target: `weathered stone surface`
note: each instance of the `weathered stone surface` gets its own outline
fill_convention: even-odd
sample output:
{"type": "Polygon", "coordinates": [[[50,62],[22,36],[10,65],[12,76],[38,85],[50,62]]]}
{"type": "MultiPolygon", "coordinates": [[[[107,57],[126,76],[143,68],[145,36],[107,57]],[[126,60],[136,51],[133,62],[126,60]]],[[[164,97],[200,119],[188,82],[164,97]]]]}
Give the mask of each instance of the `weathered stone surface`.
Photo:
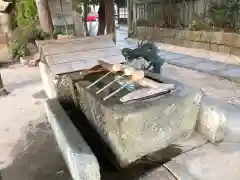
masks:
{"type": "Polygon", "coordinates": [[[52,129],[56,139],[56,141],[62,154],[65,161],[74,180],[100,180],[100,168],[97,160],[95,156],[79,132],[66,114],[64,110],[55,98],[51,100],[47,100],[45,106],[47,117],[52,129]]]}
{"type": "Polygon", "coordinates": [[[231,47],[223,45],[219,45],[218,48],[219,52],[224,53],[225,53],[229,54],[231,51],[231,47]]]}
{"type": "Polygon", "coordinates": [[[185,40],[186,38],[186,32],[184,31],[177,31],[176,33],[176,37],[175,35],[176,39],[178,39],[185,40]]]}
{"type": "Polygon", "coordinates": [[[222,142],[222,143],[214,145],[210,143],[207,144],[188,152],[181,155],[173,159],[169,162],[164,165],[168,170],[178,178],[178,180],[227,180],[225,179],[234,180],[238,180],[240,176],[240,147],[239,143],[234,143],[222,142]]]}
{"type": "Polygon", "coordinates": [[[218,52],[219,51],[218,48],[218,44],[212,44],[211,42],[210,47],[210,49],[209,50],[214,52],[218,52]]]}
{"type": "Polygon", "coordinates": [[[139,180],[176,180],[176,178],[164,167],[160,167],[156,169],[154,169],[154,170],[150,172],[138,179],[139,180]]]}
{"type": "Polygon", "coordinates": [[[220,32],[222,31],[218,32],[213,32],[213,36],[211,38],[211,43],[213,43],[220,44],[222,40],[224,32],[220,32]]]}
{"type": "Polygon", "coordinates": [[[225,132],[227,127],[226,125],[227,121],[226,110],[220,105],[223,103],[216,100],[208,97],[204,97],[202,101],[201,107],[200,109],[199,118],[197,122],[196,127],[197,132],[201,133],[204,137],[212,142],[217,142],[223,140],[225,136],[225,132]]]}
{"type": "Polygon", "coordinates": [[[222,35],[222,40],[221,38],[220,44],[222,44],[228,46],[235,46],[237,39],[237,35],[234,33],[230,33],[224,32],[222,35]]]}
{"type": "Polygon", "coordinates": [[[231,47],[230,53],[237,56],[240,56],[240,47],[231,47]]]}
{"type": "Polygon", "coordinates": [[[145,34],[147,32],[147,28],[143,26],[138,26],[137,29],[138,34],[145,34]]]}
{"type": "Polygon", "coordinates": [[[235,46],[239,48],[240,48],[240,35],[237,35],[236,38],[235,46]]]}
{"type": "Polygon", "coordinates": [[[192,42],[188,40],[184,40],[184,46],[187,47],[191,48],[192,46],[192,42]]]}
{"type": "Polygon", "coordinates": [[[42,81],[43,83],[43,87],[46,93],[49,98],[55,98],[59,95],[56,94],[58,94],[56,90],[56,87],[53,81],[54,81],[54,78],[50,71],[49,67],[45,63],[41,62],[40,61],[39,66],[42,81]]]}
{"type": "Polygon", "coordinates": [[[172,29],[169,29],[165,28],[161,31],[163,31],[163,34],[165,38],[175,38],[176,35],[176,31],[172,29]]]}
{"type": "Polygon", "coordinates": [[[160,96],[146,100],[131,102],[133,103],[119,104],[113,104],[102,100],[95,93],[97,89],[93,88],[86,90],[86,86],[91,82],[84,81],[76,83],[80,104],[86,116],[115,154],[120,166],[124,167],[132,163],[142,157],[146,155],[167,147],[172,143],[182,138],[186,138],[190,136],[195,128],[197,115],[198,115],[202,92],[186,87],[179,83],[165,77],[160,77],[161,80],[166,83],[174,83],[176,86],[176,90],[164,96],[160,96]]]}
{"type": "Polygon", "coordinates": [[[212,43],[211,42],[214,36],[214,32],[212,32],[202,31],[201,40],[201,41],[206,42],[212,43]]]}

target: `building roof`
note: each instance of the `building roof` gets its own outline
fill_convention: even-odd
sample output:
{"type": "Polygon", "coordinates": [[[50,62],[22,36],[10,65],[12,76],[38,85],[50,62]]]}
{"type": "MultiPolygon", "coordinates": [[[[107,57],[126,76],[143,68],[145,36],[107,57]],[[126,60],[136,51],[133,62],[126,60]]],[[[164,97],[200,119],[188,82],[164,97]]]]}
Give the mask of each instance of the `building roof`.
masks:
{"type": "Polygon", "coordinates": [[[6,10],[11,3],[12,2],[8,2],[1,0],[0,1],[0,12],[2,12],[6,10]]]}

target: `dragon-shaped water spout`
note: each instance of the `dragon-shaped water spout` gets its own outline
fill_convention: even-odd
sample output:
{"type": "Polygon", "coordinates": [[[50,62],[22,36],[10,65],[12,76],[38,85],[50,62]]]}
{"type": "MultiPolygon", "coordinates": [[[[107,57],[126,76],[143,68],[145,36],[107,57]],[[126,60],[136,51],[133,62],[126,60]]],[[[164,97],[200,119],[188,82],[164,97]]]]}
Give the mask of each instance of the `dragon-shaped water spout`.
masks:
{"type": "Polygon", "coordinates": [[[143,40],[139,43],[138,44],[137,48],[133,49],[127,48],[122,49],[122,53],[124,57],[125,57],[127,62],[130,62],[136,59],[143,58],[149,63],[147,67],[141,67],[145,70],[150,70],[152,67],[152,71],[155,73],[161,73],[161,69],[165,61],[165,60],[158,55],[158,54],[160,51],[157,47],[153,42],[143,40]]]}

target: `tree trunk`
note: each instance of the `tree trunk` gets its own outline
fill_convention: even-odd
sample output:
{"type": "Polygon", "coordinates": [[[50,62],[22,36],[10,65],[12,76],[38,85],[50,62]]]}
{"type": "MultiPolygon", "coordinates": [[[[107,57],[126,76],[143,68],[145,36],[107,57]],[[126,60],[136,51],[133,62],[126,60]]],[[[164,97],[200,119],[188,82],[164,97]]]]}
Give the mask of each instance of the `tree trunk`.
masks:
{"type": "Polygon", "coordinates": [[[106,24],[105,17],[105,7],[104,0],[100,0],[99,11],[98,9],[99,19],[98,34],[99,35],[104,35],[105,33],[105,28],[106,24]]]}
{"type": "Polygon", "coordinates": [[[39,19],[41,27],[44,32],[48,33],[53,36],[53,24],[49,8],[48,1],[49,0],[36,0],[36,4],[38,12],[39,19]]]}
{"type": "Polygon", "coordinates": [[[107,34],[109,34],[114,33],[115,29],[115,26],[113,25],[115,25],[114,21],[115,23],[114,10],[114,1],[112,0],[105,0],[105,7],[106,23],[106,28],[107,34]]]}
{"type": "Polygon", "coordinates": [[[84,3],[84,24],[86,36],[89,36],[87,25],[87,21],[88,11],[88,4],[86,3],[84,3]]]}

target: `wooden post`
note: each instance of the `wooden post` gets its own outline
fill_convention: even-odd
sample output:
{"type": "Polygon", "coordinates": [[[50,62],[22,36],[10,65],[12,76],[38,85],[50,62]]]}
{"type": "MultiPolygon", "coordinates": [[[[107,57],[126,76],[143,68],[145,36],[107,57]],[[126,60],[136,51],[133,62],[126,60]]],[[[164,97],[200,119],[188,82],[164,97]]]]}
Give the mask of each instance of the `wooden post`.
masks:
{"type": "Polygon", "coordinates": [[[89,36],[87,24],[88,8],[88,5],[85,1],[84,6],[84,24],[85,30],[86,34],[85,32],[86,36],[89,36]]]}
{"type": "Polygon", "coordinates": [[[106,26],[106,30],[107,34],[113,34],[113,40],[116,44],[116,33],[115,24],[114,9],[114,1],[112,0],[107,0],[103,1],[105,2],[105,12],[106,26]]]}
{"type": "Polygon", "coordinates": [[[51,35],[53,35],[53,24],[50,11],[49,9],[48,0],[35,0],[36,2],[40,24],[43,31],[50,34],[51,35]]]}
{"type": "Polygon", "coordinates": [[[7,91],[4,89],[3,80],[2,82],[1,71],[0,74],[0,96],[4,96],[7,95],[7,91]]]}
{"type": "Polygon", "coordinates": [[[98,31],[98,35],[104,35],[105,33],[106,20],[105,19],[105,7],[104,0],[100,0],[98,14],[99,14],[99,18],[98,31]]]}
{"type": "Polygon", "coordinates": [[[133,8],[132,3],[133,5],[132,0],[127,0],[127,4],[128,14],[128,37],[130,37],[132,32],[132,24],[133,18],[132,20],[133,12],[133,8]]]}

